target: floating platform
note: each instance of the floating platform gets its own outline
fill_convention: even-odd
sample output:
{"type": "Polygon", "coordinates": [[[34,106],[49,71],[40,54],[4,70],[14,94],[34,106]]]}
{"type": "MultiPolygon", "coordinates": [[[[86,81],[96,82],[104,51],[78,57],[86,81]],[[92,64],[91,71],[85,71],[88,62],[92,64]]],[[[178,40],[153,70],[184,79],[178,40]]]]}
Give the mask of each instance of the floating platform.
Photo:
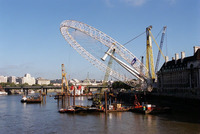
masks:
{"type": "Polygon", "coordinates": [[[170,113],[171,112],[171,108],[167,107],[158,107],[149,109],[139,108],[131,108],[129,111],[136,113],[147,114],[161,114],[170,113]]]}
{"type": "Polygon", "coordinates": [[[107,110],[107,112],[128,112],[129,110],[129,108],[125,109],[121,109],[111,110],[107,110]]]}
{"type": "Polygon", "coordinates": [[[21,100],[22,103],[41,103],[42,102],[42,98],[39,96],[31,96],[27,98],[24,96],[23,97],[21,100]]]}
{"type": "Polygon", "coordinates": [[[68,107],[66,109],[62,108],[58,111],[61,113],[89,113],[100,112],[104,112],[104,110],[96,108],[97,107],[92,107],[78,106],[72,106],[68,107]]]}

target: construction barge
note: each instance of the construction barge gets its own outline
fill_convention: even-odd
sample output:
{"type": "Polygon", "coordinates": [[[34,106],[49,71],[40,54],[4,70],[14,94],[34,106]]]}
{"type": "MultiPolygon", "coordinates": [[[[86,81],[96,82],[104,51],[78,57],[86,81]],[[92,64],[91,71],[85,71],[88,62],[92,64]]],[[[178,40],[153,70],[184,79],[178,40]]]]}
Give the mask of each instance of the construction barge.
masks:
{"type": "Polygon", "coordinates": [[[97,107],[93,107],[79,106],[68,106],[66,109],[62,108],[58,111],[61,113],[84,113],[99,112],[103,112],[103,110],[101,109],[95,108],[97,107]]]}
{"type": "MultiPolygon", "coordinates": [[[[104,100],[105,98],[104,104],[101,104],[102,96],[102,94],[96,94],[93,99],[93,104],[90,106],[78,106],[72,105],[74,106],[68,106],[66,109],[62,108],[58,111],[61,113],[94,113],[103,112],[107,113],[114,112],[128,112],[128,111],[136,113],[147,114],[164,114],[172,112],[170,107],[164,107],[156,106],[155,104],[147,103],[149,102],[139,100],[137,95],[135,94],[133,98],[134,100],[133,105],[131,106],[122,106],[122,104],[121,103],[117,103],[117,101],[114,102],[116,103],[111,103],[112,100],[111,97],[115,97],[114,95],[106,92],[104,94],[104,100]],[[107,101],[107,94],[109,99],[107,101]],[[107,103],[110,102],[109,104],[107,103]]],[[[74,98],[75,100],[75,97],[74,98]]]]}
{"type": "Polygon", "coordinates": [[[61,113],[99,113],[106,112],[110,113],[111,112],[126,112],[130,110],[129,108],[115,109],[106,110],[102,107],[101,109],[96,107],[92,107],[88,106],[90,107],[82,106],[71,106],[66,108],[62,108],[58,111],[61,113]]]}
{"type": "Polygon", "coordinates": [[[40,96],[29,96],[28,98],[25,96],[23,96],[21,100],[22,103],[41,103],[42,101],[42,97],[40,96]]]}

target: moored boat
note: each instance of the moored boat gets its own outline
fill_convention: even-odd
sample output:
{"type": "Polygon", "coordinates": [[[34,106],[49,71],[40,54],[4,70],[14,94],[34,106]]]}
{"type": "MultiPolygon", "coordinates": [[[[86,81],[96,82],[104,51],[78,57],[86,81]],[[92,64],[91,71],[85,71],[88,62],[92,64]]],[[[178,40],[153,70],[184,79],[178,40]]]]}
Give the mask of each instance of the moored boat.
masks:
{"type": "Polygon", "coordinates": [[[21,100],[22,104],[23,103],[27,101],[27,97],[25,96],[23,96],[21,100]]]}
{"type": "Polygon", "coordinates": [[[31,96],[26,99],[26,103],[41,103],[42,101],[42,97],[38,96],[31,96]]]}
{"type": "Polygon", "coordinates": [[[4,91],[0,91],[0,95],[7,95],[8,93],[4,91]]]}
{"type": "Polygon", "coordinates": [[[71,106],[67,107],[66,109],[62,108],[58,111],[61,113],[75,113],[76,110],[71,106]]]}
{"type": "Polygon", "coordinates": [[[138,100],[136,95],[135,94],[134,107],[130,108],[129,111],[137,113],[148,114],[157,114],[168,113],[172,110],[168,107],[158,107],[155,105],[149,104],[146,102],[142,102],[142,105],[140,104],[138,100]]]}
{"type": "Polygon", "coordinates": [[[172,110],[168,107],[157,107],[156,105],[146,104],[141,107],[134,107],[129,110],[129,111],[137,113],[148,114],[161,114],[168,113],[172,110]]]}

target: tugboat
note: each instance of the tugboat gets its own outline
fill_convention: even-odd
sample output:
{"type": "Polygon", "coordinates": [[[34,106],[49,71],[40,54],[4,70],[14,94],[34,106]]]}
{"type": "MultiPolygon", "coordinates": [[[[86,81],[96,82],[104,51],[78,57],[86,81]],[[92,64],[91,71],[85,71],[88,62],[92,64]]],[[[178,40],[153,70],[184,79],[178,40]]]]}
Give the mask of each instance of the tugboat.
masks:
{"type": "Polygon", "coordinates": [[[29,96],[31,97],[27,98],[26,103],[41,103],[42,101],[42,97],[40,96],[29,96]]]}
{"type": "Polygon", "coordinates": [[[135,96],[134,107],[129,110],[129,111],[137,113],[148,114],[157,114],[168,113],[172,110],[168,107],[158,107],[155,105],[150,104],[146,103],[143,102],[142,105],[140,104],[138,100],[136,94],[135,96]]]}
{"type": "Polygon", "coordinates": [[[27,97],[24,95],[21,100],[22,104],[23,103],[27,101],[27,97]]]}
{"type": "Polygon", "coordinates": [[[26,96],[23,96],[21,100],[22,103],[41,103],[42,101],[42,97],[40,96],[31,96],[27,98],[26,96]]]}

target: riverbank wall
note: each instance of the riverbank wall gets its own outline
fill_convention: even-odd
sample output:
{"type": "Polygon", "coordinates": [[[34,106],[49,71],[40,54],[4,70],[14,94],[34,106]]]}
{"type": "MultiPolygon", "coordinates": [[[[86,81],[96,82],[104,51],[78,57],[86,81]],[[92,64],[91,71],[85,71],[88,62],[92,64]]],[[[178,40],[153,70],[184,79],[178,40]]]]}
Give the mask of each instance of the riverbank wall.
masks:
{"type": "Polygon", "coordinates": [[[164,94],[152,93],[146,93],[146,96],[145,94],[140,92],[128,93],[121,93],[123,92],[119,93],[117,97],[119,101],[123,102],[125,106],[126,105],[134,105],[135,95],[137,95],[137,97],[141,104],[143,102],[149,102],[147,103],[158,105],[158,106],[169,107],[171,108],[173,112],[193,113],[200,113],[200,98],[196,97],[185,98],[181,96],[176,96],[164,94]]]}

